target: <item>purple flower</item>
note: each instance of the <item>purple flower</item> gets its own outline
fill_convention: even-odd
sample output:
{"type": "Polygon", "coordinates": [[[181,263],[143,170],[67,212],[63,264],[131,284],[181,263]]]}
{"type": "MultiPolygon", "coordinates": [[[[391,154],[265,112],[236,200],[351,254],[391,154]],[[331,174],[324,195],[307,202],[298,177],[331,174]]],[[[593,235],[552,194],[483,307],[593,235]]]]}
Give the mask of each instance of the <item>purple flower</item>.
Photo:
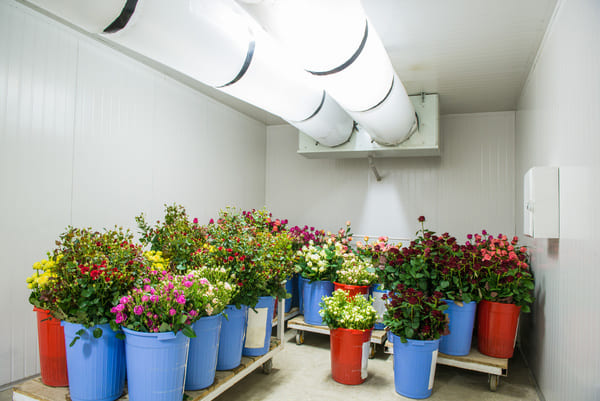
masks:
{"type": "Polygon", "coordinates": [[[136,315],[141,315],[143,312],[143,307],[140,305],[136,305],[133,310],[136,315]]]}

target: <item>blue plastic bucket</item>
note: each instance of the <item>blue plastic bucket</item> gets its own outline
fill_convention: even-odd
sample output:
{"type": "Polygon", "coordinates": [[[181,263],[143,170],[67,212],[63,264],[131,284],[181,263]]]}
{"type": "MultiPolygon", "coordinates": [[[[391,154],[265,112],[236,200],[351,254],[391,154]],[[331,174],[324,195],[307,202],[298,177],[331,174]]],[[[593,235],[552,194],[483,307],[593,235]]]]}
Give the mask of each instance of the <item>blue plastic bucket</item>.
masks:
{"type": "Polygon", "coordinates": [[[390,332],[389,334],[393,345],[393,354],[395,391],[400,395],[416,399],[422,399],[430,396],[433,388],[439,343],[439,340],[426,341],[412,340],[407,340],[407,343],[402,343],[399,337],[390,332]]]}
{"type": "Polygon", "coordinates": [[[243,345],[245,340],[245,335],[248,312],[248,307],[242,304],[239,310],[235,305],[228,305],[224,312],[228,318],[223,318],[221,328],[219,343],[217,363],[216,370],[230,370],[239,366],[241,362],[243,345]]]}
{"type": "Polygon", "coordinates": [[[445,312],[449,317],[449,328],[450,334],[443,336],[440,341],[440,352],[450,355],[459,356],[468,355],[470,351],[477,303],[473,301],[468,303],[464,303],[461,307],[451,300],[445,300],[449,307],[445,312]]]}
{"type": "Polygon", "coordinates": [[[260,356],[266,354],[270,347],[270,341],[272,329],[272,323],[275,299],[270,296],[265,297],[260,297],[258,302],[254,309],[249,309],[246,330],[246,335],[242,354],[246,356],[260,356]]]}
{"type": "Polygon", "coordinates": [[[186,378],[185,381],[185,390],[199,390],[210,386],[214,381],[216,369],[219,345],[219,340],[221,328],[222,314],[203,317],[191,325],[197,336],[190,340],[190,346],[186,378]]]}
{"type": "Polygon", "coordinates": [[[318,304],[322,301],[322,297],[331,296],[333,291],[334,285],[331,281],[315,281],[311,283],[307,282],[304,287],[304,292],[303,296],[304,300],[304,322],[313,325],[324,325],[319,312],[321,308],[318,304]]]}
{"type": "Polygon", "coordinates": [[[128,396],[131,401],[181,401],[184,393],[184,384],[190,339],[181,332],[175,333],[171,332],[151,333],[139,332],[123,328],[125,335],[125,348],[126,352],[128,396]]]}
{"type": "Polygon", "coordinates": [[[117,333],[112,330],[109,324],[105,324],[86,328],[82,325],[61,321],[64,329],[70,397],[72,401],[110,401],[118,399],[124,391],[126,371],[124,341],[116,337],[117,333]],[[93,331],[97,328],[102,329],[102,337],[94,338],[93,331]],[[80,337],[73,346],[69,346],[75,337],[80,337]],[[82,334],[77,334],[79,330],[83,330],[82,334]]]}
{"type": "MultiPolygon", "coordinates": [[[[293,296],[294,288],[294,283],[292,277],[288,277],[285,285],[286,293],[290,294],[290,296],[293,296]]],[[[285,299],[285,305],[284,312],[288,314],[291,310],[292,306],[292,297],[285,299]]]]}
{"type": "Polygon", "coordinates": [[[386,310],[385,301],[382,299],[383,295],[390,293],[388,290],[384,290],[382,284],[373,284],[372,288],[373,306],[377,312],[378,317],[376,322],[373,328],[377,330],[382,330],[386,327],[383,323],[383,315],[386,310]]]}
{"type": "Polygon", "coordinates": [[[298,307],[299,305],[299,292],[298,290],[299,286],[298,282],[299,278],[299,274],[294,274],[292,277],[292,290],[291,307],[298,307]]]}
{"type": "Polygon", "coordinates": [[[304,287],[307,282],[309,282],[309,280],[299,275],[298,278],[298,297],[299,309],[300,313],[304,314],[304,287]]]}

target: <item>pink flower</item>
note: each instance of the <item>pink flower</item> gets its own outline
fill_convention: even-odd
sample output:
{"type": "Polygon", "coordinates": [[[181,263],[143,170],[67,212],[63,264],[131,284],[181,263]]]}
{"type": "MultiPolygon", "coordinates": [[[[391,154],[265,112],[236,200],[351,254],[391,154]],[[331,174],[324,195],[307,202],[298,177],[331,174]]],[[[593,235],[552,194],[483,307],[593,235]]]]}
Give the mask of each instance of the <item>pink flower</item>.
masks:
{"type": "Polygon", "coordinates": [[[153,295],[150,297],[150,301],[154,303],[156,303],[159,299],[158,295],[153,295]]]}
{"type": "Polygon", "coordinates": [[[143,295],[141,299],[143,303],[144,302],[147,302],[150,298],[149,296],[145,295],[143,295]]]}
{"type": "Polygon", "coordinates": [[[176,302],[182,305],[185,304],[186,301],[184,295],[182,295],[184,294],[180,295],[176,298],[176,302]]]}
{"type": "Polygon", "coordinates": [[[126,320],[127,319],[127,315],[121,312],[120,312],[118,313],[117,313],[115,321],[116,324],[120,324],[126,320]]]}
{"type": "Polygon", "coordinates": [[[205,278],[201,278],[199,282],[200,282],[200,284],[204,285],[209,284],[209,281],[205,278]]]}
{"type": "Polygon", "coordinates": [[[193,284],[193,282],[191,281],[184,281],[183,284],[186,288],[188,288],[192,286],[193,284]]]}
{"type": "Polygon", "coordinates": [[[198,222],[198,218],[194,218],[193,221],[194,224],[197,224],[198,222]]]}
{"type": "Polygon", "coordinates": [[[128,296],[124,296],[120,299],[120,303],[123,304],[127,304],[129,302],[129,298],[128,296]]]}
{"type": "Polygon", "coordinates": [[[169,310],[169,315],[172,316],[174,316],[176,314],[176,310],[172,308],[169,310]]]}
{"type": "Polygon", "coordinates": [[[133,310],[136,315],[141,315],[143,312],[143,307],[140,305],[136,305],[133,310]]]}

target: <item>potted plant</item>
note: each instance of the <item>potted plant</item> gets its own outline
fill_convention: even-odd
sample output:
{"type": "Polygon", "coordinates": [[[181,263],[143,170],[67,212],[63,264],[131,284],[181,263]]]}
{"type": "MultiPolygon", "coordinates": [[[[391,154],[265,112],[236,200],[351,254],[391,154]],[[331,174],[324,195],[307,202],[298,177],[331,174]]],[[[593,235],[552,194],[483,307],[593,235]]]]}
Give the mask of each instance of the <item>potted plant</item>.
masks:
{"type": "Polygon", "coordinates": [[[59,387],[68,385],[68,378],[65,345],[64,331],[59,319],[54,318],[49,311],[52,299],[48,298],[49,294],[45,287],[54,279],[53,269],[56,263],[49,253],[48,258],[33,264],[34,271],[33,275],[27,278],[27,285],[31,292],[29,297],[29,301],[34,307],[37,319],[38,337],[38,342],[40,361],[41,378],[43,383],[49,386],[59,387]]]}
{"type": "Polygon", "coordinates": [[[303,292],[304,314],[304,319],[306,323],[314,325],[324,325],[319,312],[320,308],[319,304],[323,296],[330,296],[333,291],[333,281],[336,272],[343,262],[343,256],[349,252],[348,247],[341,242],[330,237],[321,245],[314,245],[304,246],[298,253],[297,265],[297,270],[307,281],[304,285],[303,292]]]}
{"type": "Polygon", "coordinates": [[[370,339],[373,326],[377,318],[377,314],[371,303],[371,300],[361,296],[356,297],[341,289],[340,289],[333,292],[332,296],[322,298],[320,314],[323,321],[330,328],[330,341],[332,376],[335,381],[344,384],[361,384],[367,377],[367,366],[370,349],[370,339]]]}
{"type": "Polygon", "coordinates": [[[361,294],[368,299],[371,285],[377,280],[377,276],[370,261],[366,258],[362,258],[354,252],[349,252],[343,255],[343,261],[336,273],[336,278],[334,284],[334,290],[342,289],[349,292],[350,296],[361,294]]]}
{"type": "Polygon", "coordinates": [[[430,272],[431,290],[441,292],[448,308],[445,312],[449,319],[449,333],[441,338],[440,345],[440,352],[451,355],[461,356],[468,355],[470,351],[477,304],[481,296],[479,285],[478,272],[473,267],[465,248],[457,243],[456,238],[451,236],[447,233],[438,236],[435,232],[428,230],[424,227],[425,217],[421,215],[418,220],[422,227],[417,233],[417,237],[413,246],[421,251],[430,272]]]}
{"type": "Polygon", "coordinates": [[[375,330],[382,330],[386,327],[383,322],[383,315],[386,309],[384,297],[390,291],[382,284],[385,280],[384,276],[387,260],[395,260],[402,246],[401,242],[394,244],[389,242],[388,237],[384,236],[379,237],[377,241],[369,242],[369,237],[365,235],[363,244],[360,240],[356,244],[357,252],[361,257],[371,261],[372,267],[370,270],[377,275],[377,282],[372,285],[371,290],[373,301],[373,306],[377,312],[378,318],[374,326],[375,330]]]}
{"type": "Polygon", "coordinates": [[[534,278],[529,270],[528,257],[526,247],[518,246],[518,236],[509,241],[506,235],[500,234],[496,237],[491,236],[484,230],[481,234],[469,235],[469,241],[466,245],[466,251],[474,269],[479,272],[481,282],[482,300],[479,305],[477,316],[478,347],[481,352],[492,357],[509,358],[513,355],[520,311],[527,313],[534,299],[531,293],[534,288],[534,278]]]}
{"type": "MultiPolygon", "coordinates": [[[[292,238],[293,248],[296,252],[295,257],[297,263],[299,258],[298,253],[304,246],[319,245],[325,241],[325,231],[323,230],[315,229],[315,227],[309,227],[305,225],[304,227],[295,226],[289,229],[288,235],[292,238]]],[[[304,313],[303,293],[304,285],[308,280],[303,277],[297,269],[296,270],[294,276],[297,283],[295,287],[297,290],[297,300],[292,300],[293,304],[295,302],[299,309],[300,313],[304,313]]]]}
{"type": "Polygon", "coordinates": [[[390,338],[393,345],[394,356],[394,376],[396,392],[404,396],[412,398],[426,398],[430,396],[432,391],[440,336],[447,334],[448,325],[446,315],[442,312],[448,307],[442,299],[443,295],[438,292],[428,295],[421,290],[412,288],[400,284],[388,294],[387,310],[384,316],[384,322],[390,331],[390,338]]]}
{"type": "Polygon", "coordinates": [[[73,401],[94,399],[101,400],[113,400],[119,398],[124,389],[125,369],[124,343],[111,328],[109,323],[112,319],[111,308],[118,303],[119,296],[141,281],[141,276],[145,270],[142,248],[132,242],[133,236],[127,231],[117,228],[100,232],[90,229],[69,227],[65,233],[61,234],[52,256],[55,263],[50,270],[51,274],[47,285],[40,290],[41,295],[50,301],[49,308],[53,316],[62,320],[64,327],[69,380],[70,396],[73,401]]]}
{"type": "Polygon", "coordinates": [[[122,326],[126,336],[126,347],[129,396],[131,400],[182,400],[184,389],[195,390],[210,386],[214,380],[217,358],[219,333],[221,325],[221,313],[229,301],[232,289],[230,284],[221,280],[225,273],[223,269],[220,278],[215,269],[200,269],[181,275],[174,275],[167,271],[151,270],[142,287],[136,287],[120,299],[119,304],[111,309],[115,316],[114,324],[122,326]]]}

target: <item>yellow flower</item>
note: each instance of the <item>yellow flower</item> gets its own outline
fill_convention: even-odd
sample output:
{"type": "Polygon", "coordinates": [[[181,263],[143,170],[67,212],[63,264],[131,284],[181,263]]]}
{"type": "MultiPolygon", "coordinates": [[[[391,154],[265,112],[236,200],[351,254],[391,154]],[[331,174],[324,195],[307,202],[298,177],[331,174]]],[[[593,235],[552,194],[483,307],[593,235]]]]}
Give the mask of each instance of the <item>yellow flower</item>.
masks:
{"type": "Polygon", "coordinates": [[[39,262],[35,262],[33,265],[33,269],[36,270],[41,270],[42,268],[41,263],[39,262]]]}

